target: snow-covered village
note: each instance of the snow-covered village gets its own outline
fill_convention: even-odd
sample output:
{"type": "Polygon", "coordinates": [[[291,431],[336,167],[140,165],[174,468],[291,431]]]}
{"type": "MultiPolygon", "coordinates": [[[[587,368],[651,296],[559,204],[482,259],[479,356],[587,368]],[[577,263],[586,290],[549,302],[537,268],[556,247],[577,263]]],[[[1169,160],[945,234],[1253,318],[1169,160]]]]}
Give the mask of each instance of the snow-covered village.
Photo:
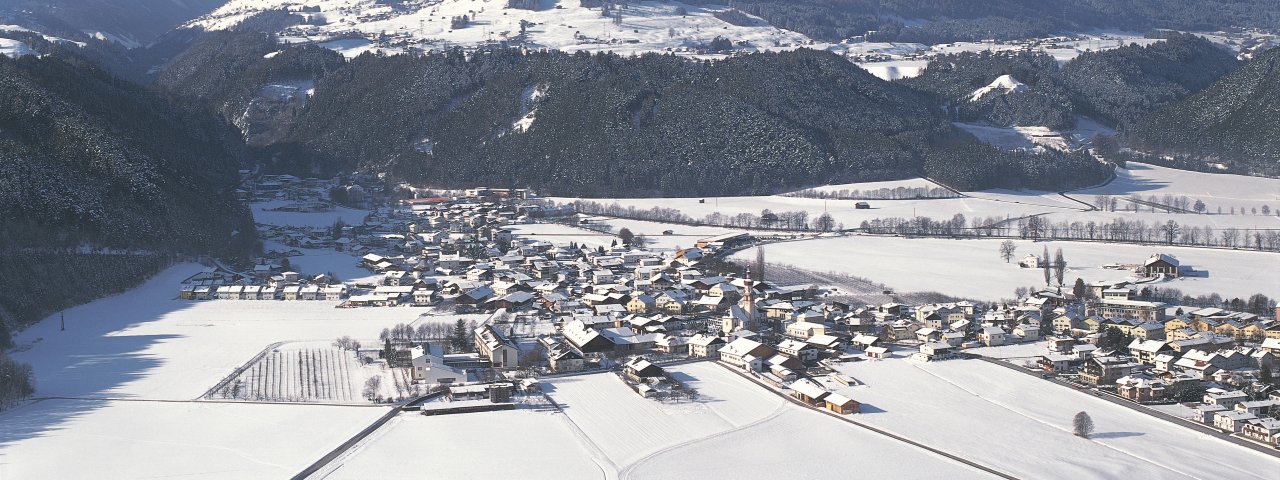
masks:
{"type": "MultiPolygon", "coordinates": [[[[757,203],[789,202],[793,211],[841,219],[737,227],[599,215],[589,201],[543,198],[526,189],[385,189],[364,176],[338,182],[245,173],[239,194],[251,203],[265,252],[247,268],[234,268],[210,257],[175,264],[134,290],[66,310],[18,335],[16,357],[32,359],[41,382],[36,402],[7,414],[41,412],[13,426],[35,430],[50,419],[88,435],[35,437],[10,447],[13,456],[54,455],[69,448],[108,449],[127,456],[151,451],[150,440],[121,440],[121,431],[138,438],[186,438],[195,447],[166,449],[163,460],[134,463],[120,475],[141,478],[194,461],[265,477],[352,478],[423,470],[445,478],[484,477],[681,478],[728,473],[747,476],[783,461],[799,478],[842,477],[851,471],[907,477],[1080,478],[1119,468],[1153,479],[1171,476],[1268,478],[1280,453],[1280,392],[1273,386],[1280,336],[1274,301],[1247,288],[1275,294],[1274,268],[1250,279],[1223,257],[1229,254],[1257,255],[1251,262],[1272,262],[1267,244],[1224,250],[1161,242],[1099,243],[1029,239],[1013,221],[984,237],[887,233],[846,227],[875,209],[942,209],[961,198],[981,208],[983,192],[956,193],[937,199],[830,200],[755,196],[757,203]],[[934,268],[935,243],[948,243],[948,256],[974,242],[983,251],[961,286],[934,268]],[[1029,443],[1047,444],[1048,464],[1008,454],[1029,443]],[[906,265],[863,268],[859,263],[889,258],[906,265]],[[257,462],[249,452],[271,453],[271,463],[257,462]],[[1080,455],[1100,460],[1062,466],[1080,455]],[[132,422],[137,415],[168,420],[132,422]],[[911,464],[883,460],[907,456],[911,464]]],[[[747,204],[748,199],[690,199],[706,209],[747,204]]],[[[59,467],[66,476],[87,475],[95,467],[91,461],[59,467]]],[[[883,193],[910,188],[872,183],[849,186],[883,193]]],[[[1172,171],[1134,166],[1134,172],[1169,175],[1172,171]]],[[[1102,209],[1074,215],[1110,215],[1102,209]]]]}
{"type": "Polygon", "coordinates": [[[754,479],[1275,480],[1280,466],[1280,1],[1234,0],[9,0],[0,2],[0,480],[189,478],[266,480],[461,479],[633,480],[754,479]]]}

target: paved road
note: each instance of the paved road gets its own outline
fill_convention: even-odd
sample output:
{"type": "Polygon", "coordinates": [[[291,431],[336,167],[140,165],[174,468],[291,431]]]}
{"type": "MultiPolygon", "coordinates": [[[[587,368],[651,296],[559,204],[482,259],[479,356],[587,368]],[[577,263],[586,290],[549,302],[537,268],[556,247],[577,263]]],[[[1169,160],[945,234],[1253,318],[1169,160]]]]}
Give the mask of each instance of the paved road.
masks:
{"type": "MultiPolygon", "coordinates": [[[[1226,433],[1215,428],[1141,405],[1110,393],[1093,390],[1089,390],[1101,399],[1128,409],[1177,424],[1220,439],[1269,455],[1280,458],[1280,450],[1262,445],[1258,443],[1226,433]]],[[[977,356],[978,359],[1035,377],[1040,378],[1040,374],[992,358],[977,356]]],[[[1047,380],[1067,388],[1079,391],[1073,383],[1054,377],[1047,380]]]]}

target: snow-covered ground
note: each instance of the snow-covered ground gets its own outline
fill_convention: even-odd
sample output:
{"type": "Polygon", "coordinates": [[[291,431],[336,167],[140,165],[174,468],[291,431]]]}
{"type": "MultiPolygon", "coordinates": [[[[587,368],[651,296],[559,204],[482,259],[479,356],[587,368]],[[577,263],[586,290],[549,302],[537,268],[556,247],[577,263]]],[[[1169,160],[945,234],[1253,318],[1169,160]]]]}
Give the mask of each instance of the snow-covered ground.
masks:
{"type": "Polygon", "coordinates": [[[1154,418],[1050,382],[976,359],[923,363],[900,359],[846,363],[838,369],[867,385],[839,390],[865,404],[857,419],[907,437],[930,442],[937,447],[1022,478],[1075,480],[1082,478],[1271,478],[1277,466],[1277,459],[1208,436],[1169,421],[1154,418]],[[1097,425],[1093,438],[1086,440],[1072,435],[1072,418],[1078,411],[1086,411],[1097,425]]]}
{"type": "Polygon", "coordinates": [[[612,51],[624,54],[660,51],[684,52],[722,36],[737,42],[748,42],[750,50],[792,49],[812,43],[808,36],[774,27],[757,18],[742,26],[730,24],[713,16],[715,12],[727,10],[727,6],[696,6],[673,1],[634,1],[618,11],[621,15],[621,23],[602,15],[599,8],[583,8],[578,1],[541,0],[537,10],[506,8],[506,0],[441,0],[404,4],[408,8],[398,9],[377,0],[235,0],[188,24],[209,29],[230,29],[256,12],[275,9],[292,10],[312,20],[313,25],[303,25],[283,31],[280,39],[287,42],[318,41],[350,57],[372,48],[395,52],[403,51],[405,46],[430,50],[441,50],[457,46],[472,47],[506,41],[531,47],[575,51],[612,51]],[[452,29],[451,18],[467,15],[471,22],[464,28],[452,29]],[[343,43],[327,42],[335,36],[357,33],[366,39],[344,39],[343,43]],[[319,7],[319,13],[298,11],[304,6],[319,7]],[[384,45],[376,45],[369,40],[381,38],[384,45]]]}
{"type": "Polygon", "coordinates": [[[31,55],[36,54],[26,43],[16,40],[5,38],[0,38],[0,56],[7,56],[11,58],[16,58],[27,55],[31,55]]]}
{"type": "MultiPolygon", "coordinates": [[[[855,209],[855,200],[825,200],[774,195],[764,196],[681,198],[587,199],[607,205],[616,203],[624,207],[633,206],[639,209],[648,209],[653,207],[674,208],[695,219],[700,219],[717,211],[728,218],[743,213],[758,215],[765,209],[777,212],[802,210],[808,212],[808,219],[811,223],[823,213],[829,213],[837,224],[843,224],[848,228],[857,228],[862,221],[878,218],[928,216],[938,219],[949,219],[958,212],[970,218],[977,217],[1016,217],[1043,212],[1047,209],[1031,204],[1022,204],[979,198],[924,199],[918,200],[868,200],[870,209],[855,209]]],[[[552,198],[559,202],[573,202],[568,198],[552,198]]],[[[1039,195],[1029,195],[1027,200],[1036,201],[1039,195]]],[[[857,184],[840,185],[855,190],[857,184]]]]}
{"type": "Polygon", "coordinates": [[[575,241],[578,245],[593,248],[600,246],[608,247],[617,240],[616,236],[568,225],[551,223],[534,223],[532,224],[512,224],[505,227],[513,232],[513,234],[531,239],[547,241],[559,246],[565,246],[575,241]]]}
{"type": "MultiPolygon", "coordinates": [[[[764,247],[767,261],[815,271],[845,273],[883,283],[897,291],[937,291],[945,294],[978,300],[1012,299],[1015,288],[1044,285],[1042,270],[1020,268],[1014,263],[1005,263],[999,256],[1000,239],[972,239],[958,240],[934,238],[911,239],[861,235],[771,244],[764,247]]],[[[1275,275],[1273,266],[1280,262],[1280,254],[1264,252],[1066,241],[1036,242],[1015,240],[1015,260],[1027,254],[1041,255],[1046,246],[1051,254],[1060,247],[1069,266],[1063,278],[1069,286],[1077,277],[1089,282],[1103,280],[1121,280],[1131,277],[1128,271],[1100,268],[1108,264],[1139,264],[1156,252],[1174,255],[1182,264],[1207,273],[1204,277],[1185,277],[1150,284],[1154,286],[1175,288],[1192,295],[1218,293],[1224,296],[1245,298],[1258,292],[1272,297],[1280,295],[1280,278],[1275,275]]],[[[754,252],[739,252],[734,258],[745,260],[753,258],[754,252]]]]}
{"type": "Polygon", "coordinates": [[[1280,209],[1280,179],[1227,174],[1210,174],[1174,169],[1152,165],[1130,162],[1125,169],[1119,169],[1115,180],[1103,187],[1076,192],[1080,195],[1107,194],[1125,196],[1137,194],[1145,198],[1153,195],[1160,199],[1165,195],[1182,196],[1203,200],[1209,212],[1216,213],[1219,206],[1226,213],[1232,208],[1260,208],[1266,204],[1271,209],[1280,209]]]}
{"type": "Polygon", "coordinates": [[[13,480],[182,478],[203,479],[288,479],[386,412],[386,407],[355,407],[187,402],[114,401],[49,399],[0,413],[0,478],[13,480]]]}
{"type": "Polygon", "coordinates": [[[369,211],[336,206],[332,210],[325,212],[295,212],[271,210],[294,203],[289,201],[277,200],[278,201],[261,202],[250,204],[255,222],[262,224],[282,226],[317,228],[325,228],[330,227],[340,219],[348,225],[361,225],[369,211]]]}
{"type": "Polygon", "coordinates": [[[581,436],[564,415],[542,411],[514,410],[471,414],[433,416],[429,417],[407,413],[398,416],[367,439],[313,477],[333,480],[378,478],[385,479],[438,478],[467,479],[606,479],[603,468],[595,463],[583,443],[581,436]]]}
{"type": "Polygon", "coordinates": [[[1113,135],[1116,131],[1087,117],[1078,116],[1076,128],[1060,131],[1041,126],[1019,126],[1005,127],[986,124],[953,122],[954,126],[958,127],[981,140],[996,147],[1012,150],[1025,150],[1042,151],[1049,149],[1062,151],[1079,149],[1098,135],[1113,135]]]}
{"type": "Polygon", "coordinates": [[[457,318],[483,320],[483,316],[418,317],[422,309],[404,308],[337,309],[335,301],[188,301],[176,299],[179,282],[204,268],[195,264],[183,264],[165,270],[134,290],[65,310],[66,331],[60,330],[57,314],[15,335],[14,359],[33,365],[39,397],[108,398],[122,401],[88,401],[42,400],[0,415],[0,478],[144,478],[168,473],[215,478],[282,478],[293,474],[386,411],[380,407],[345,407],[294,405],[225,404],[194,400],[272,343],[295,340],[324,344],[342,335],[375,340],[381,329],[398,323],[431,322],[453,323],[457,318]],[[92,457],[66,462],[67,451],[93,451],[92,457]]]}
{"type": "Polygon", "coordinates": [[[564,406],[565,414],[584,434],[595,450],[602,452],[620,473],[618,478],[775,478],[780,470],[800,478],[839,475],[856,466],[862,473],[898,478],[985,478],[976,470],[796,406],[737,376],[723,367],[707,362],[670,367],[672,374],[700,392],[701,400],[695,403],[664,404],[638,396],[610,373],[558,379],[550,382],[550,395],[564,406]],[[910,458],[910,463],[877,461],[886,458],[910,458]]]}
{"type": "MultiPolygon", "coordinates": [[[[290,342],[273,348],[247,367],[241,374],[211,391],[207,398],[214,400],[234,400],[311,403],[360,404],[368,403],[365,381],[378,376],[381,387],[373,394],[378,397],[396,399],[424,393],[413,385],[406,369],[390,369],[385,361],[378,360],[365,364],[354,351],[337,349],[328,341],[290,342]]],[[[368,339],[369,345],[359,355],[375,359],[378,353],[368,350],[382,348],[372,339],[368,339]]]]}
{"type": "Polygon", "coordinates": [[[593,222],[605,224],[611,226],[614,232],[618,232],[625,227],[638,236],[643,235],[648,241],[646,249],[674,249],[694,246],[697,240],[736,231],[728,228],[707,226],[695,226],[616,218],[597,216],[589,219],[593,222]],[[663,235],[666,230],[672,231],[671,235],[663,235]]]}
{"type": "Polygon", "coordinates": [[[404,307],[370,308],[334,308],[338,301],[273,301],[229,300],[193,301],[176,299],[179,281],[203,269],[200,265],[184,264],[165,270],[136,289],[66,310],[66,331],[59,331],[59,317],[53,316],[14,336],[19,350],[12,354],[15,359],[33,364],[38,382],[39,396],[102,396],[145,399],[187,400],[197,398],[272,343],[292,341],[328,342],[344,334],[359,339],[376,339],[381,329],[398,323],[435,322],[451,324],[458,319],[483,321],[484,315],[421,316],[423,309],[404,307]]]}

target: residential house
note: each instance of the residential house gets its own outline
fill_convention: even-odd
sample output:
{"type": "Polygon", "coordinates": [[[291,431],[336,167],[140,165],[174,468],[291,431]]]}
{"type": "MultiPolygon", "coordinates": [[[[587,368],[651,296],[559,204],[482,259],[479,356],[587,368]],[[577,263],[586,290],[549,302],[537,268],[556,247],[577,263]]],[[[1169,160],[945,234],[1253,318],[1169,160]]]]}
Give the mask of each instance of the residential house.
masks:
{"type": "Polygon", "coordinates": [[[739,338],[729,343],[719,350],[721,362],[746,370],[759,371],[763,368],[764,360],[775,353],[774,348],[756,341],[745,338],[739,338]]]}
{"type": "Polygon", "coordinates": [[[823,398],[826,408],[834,412],[842,414],[860,413],[860,403],[848,397],[836,393],[832,393],[823,398]]]}
{"type": "Polygon", "coordinates": [[[705,334],[697,334],[690,338],[687,344],[689,348],[689,354],[692,357],[719,359],[719,351],[726,343],[722,338],[705,334]]]}
{"type": "Polygon", "coordinates": [[[475,330],[475,349],[480,355],[489,359],[492,366],[500,368],[513,368],[519,366],[519,350],[516,344],[504,334],[500,332],[491,325],[483,325],[475,330]]]}
{"type": "Polygon", "coordinates": [[[809,343],[793,339],[785,339],[776,346],[778,353],[790,357],[798,359],[804,362],[812,361],[816,361],[818,357],[818,349],[809,343]]]}
{"type": "Polygon", "coordinates": [[[1097,356],[1085,361],[1079,371],[1080,380],[1091,385],[1100,386],[1115,384],[1118,379],[1131,374],[1138,365],[1129,361],[1114,357],[1106,356],[1097,356]]]}
{"type": "Polygon", "coordinates": [[[984,346],[995,346],[1004,345],[1006,341],[1006,332],[1001,328],[993,326],[986,326],[981,329],[978,334],[978,339],[984,346]]]}
{"type": "Polygon", "coordinates": [[[831,393],[815,381],[811,379],[806,378],[795,381],[787,387],[791,390],[793,396],[803,401],[812,405],[824,405],[823,400],[831,394],[831,393]]]}

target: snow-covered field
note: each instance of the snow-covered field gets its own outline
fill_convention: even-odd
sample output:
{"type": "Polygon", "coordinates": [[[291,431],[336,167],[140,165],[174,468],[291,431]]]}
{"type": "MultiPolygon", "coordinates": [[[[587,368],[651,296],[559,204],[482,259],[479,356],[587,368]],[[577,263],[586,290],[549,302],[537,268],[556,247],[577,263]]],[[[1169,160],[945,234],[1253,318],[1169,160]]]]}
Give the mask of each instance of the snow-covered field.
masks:
{"type": "Polygon", "coordinates": [[[403,308],[337,309],[335,301],[188,301],[176,299],[179,282],[204,268],[196,264],[183,264],[165,270],[134,290],[66,310],[66,331],[61,331],[56,314],[15,335],[14,359],[32,364],[37,380],[37,397],[109,398],[113,400],[43,400],[0,414],[0,478],[146,478],[166,474],[205,478],[280,478],[292,475],[385,412],[384,407],[350,407],[221,403],[194,400],[272,343],[290,340],[328,342],[341,335],[375,339],[382,328],[398,323],[429,322],[453,323],[459,316],[421,317],[421,309],[403,308]],[[69,462],[65,452],[95,452],[69,462]]]}
{"type": "MultiPolygon", "coordinates": [[[[398,9],[377,0],[234,0],[189,24],[208,29],[230,29],[255,12],[276,9],[299,10],[303,5],[319,7],[320,13],[298,12],[318,25],[304,25],[285,30],[280,38],[286,42],[325,41],[337,36],[354,32],[371,39],[386,35],[387,43],[403,42],[416,48],[440,50],[457,46],[472,47],[505,41],[521,43],[534,47],[572,51],[612,51],[624,54],[660,51],[682,51],[708,43],[717,36],[748,42],[756,49],[767,50],[796,48],[812,42],[802,34],[774,27],[759,19],[742,26],[730,24],[713,16],[715,12],[727,10],[727,6],[696,6],[673,1],[633,1],[620,11],[621,23],[602,15],[599,8],[583,8],[578,1],[541,0],[537,10],[506,8],[505,0],[441,0],[406,4],[407,8],[398,9]],[[452,29],[451,18],[469,16],[469,26],[452,29]],[[520,22],[529,22],[523,30],[520,22]]],[[[373,47],[392,52],[403,51],[403,46],[382,48],[360,38],[341,45],[325,45],[351,57],[373,47]]]]}
{"type": "Polygon", "coordinates": [[[505,227],[513,232],[513,234],[531,239],[547,241],[559,246],[567,246],[570,242],[575,242],[579,245],[591,248],[602,246],[607,248],[618,238],[614,235],[602,233],[587,229],[568,225],[551,223],[535,223],[533,224],[512,224],[505,227]]]}
{"type": "Polygon", "coordinates": [[[623,228],[627,228],[634,234],[638,236],[643,235],[648,241],[646,249],[673,249],[694,246],[697,240],[736,231],[728,228],[708,226],[695,226],[663,223],[657,222],[606,217],[592,217],[590,221],[606,224],[612,227],[614,232],[618,232],[623,228]],[[663,232],[668,230],[672,231],[672,235],[664,235],[663,232]]]}
{"type": "MultiPolygon", "coordinates": [[[[364,390],[366,380],[379,376],[381,387],[375,395],[385,398],[403,398],[416,392],[405,369],[391,369],[382,361],[364,364],[354,352],[341,350],[332,346],[330,342],[291,342],[273,348],[246,368],[240,375],[220,385],[207,398],[219,400],[362,404],[368,402],[364,390]]],[[[373,352],[360,352],[364,356],[377,357],[373,352]]]]}
{"type": "Polygon", "coordinates": [[[1270,478],[1279,464],[1276,459],[1208,436],[1182,426],[1148,416],[1050,382],[978,360],[965,360],[919,363],[903,359],[846,363],[838,370],[867,384],[840,390],[865,404],[859,420],[914,439],[927,440],[937,447],[1022,478],[1074,480],[1084,478],[1217,478],[1256,479],[1270,478]],[[1080,439],[1072,435],[1072,416],[1086,410],[1097,426],[1093,439],[1080,439]]]}
{"type": "MultiPolygon", "coordinates": [[[[727,217],[745,213],[759,215],[766,209],[776,212],[803,210],[807,212],[810,223],[826,211],[836,222],[848,228],[857,228],[862,221],[878,218],[928,216],[938,219],[949,219],[958,212],[970,218],[977,217],[1016,217],[1045,212],[1045,208],[1032,204],[1007,202],[980,198],[923,199],[919,200],[868,200],[871,209],[855,209],[855,200],[826,200],[773,195],[763,196],[680,198],[588,199],[607,205],[616,203],[624,207],[631,206],[641,209],[656,207],[676,209],[695,219],[701,219],[712,213],[718,212],[727,217]]],[[[1039,195],[1028,195],[1027,199],[1032,202],[1040,200],[1039,195]]],[[[558,202],[571,202],[576,199],[562,198],[552,198],[558,202]]],[[[859,183],[839,186],[855,189],[859,183]]]]}
{"type": "Polygon", "coordinates": [[[329,228],[340,219],[348,225],[361,225],[369,212],[365,210],[361,210],[338,206],[327,212],[295,212],[271,210],[293,203],[288,201],[270,201],[250,204],[255,222],[261,224],[284,226],[315,228],[329,228]]]}
{"type": "Polygon", "coordinates": [[[452,479],[606,479],[601,467],[595,463],[582,442],[581,436],[564,415],[538,411],[515,410],[470,414],[434,416],[429,417],[408,413],[398,416],[367,439],[313,477],[332,480],[377,478],[386,479],[447,478],[452,479]]]}
{"type": "Polygon", "coordinates": [[[1145,197],[1153,195],[1160,199],[1165,195],[1182,196],[1202,200],[1211,212],[1216,212],[1219,206],[1226,212],[1231,208],[1260,208],[1266,204],[1272,209],[1280,209],[1280,179],[1224,174],[1208,174],[1130,162],[1125,169],[1117,170],[1117,178],[1109,184],[1098,188],[1076,192],[1081,195],[1105,194],[1127,196],[1133,194],[1145,197]]]}
{"type": "Polygon", "coordinates": [[[701,400],[696,403],[663,404],[638,396],[610,373],[552,380],[550,395],[564,406],[565,415],[582,431],[595,450],[601,451],[619,472],[619,478],[775,478],[783,470],[794,478],[840,477],[856,467],[861,474],[901,478],[985,478],[979,471],[899,442],[879,436],[827,416],[795,406],[721,367],[708,362],[669,367],[675,376],[700,392],[701,400]],[[886,458],[909,459],[909,462],[885,462],[886,458]]]}
{"type": "Polygon", "coordinates": [[[1073,150],[1079,148],[1098,135],[1113,135],[1115,131],[1089,118],[1081,116],[1077,118],[1077,126],[1071,130],[1059,131],[1040,126],[1023,126],[1003,127],[984,124],[953,122],[953,124],[988,144],[1011,150],[1021,149],[1041,151],[1045,148],[1060,150],[1073,150]]]}
{"type": "MultiPolygon", "coordinates": [[[[998,189],[965,193],[967,198],[908,200],[869,200],[870,209],[856,210],[853,200],[829,200],[789,197],[780,195],[727,197],[584,199],[602,204],[645,209],[656,207],[675,209],[697,220],[717,212],[727,217],[745,213],[759,215],[765,208],[775,212],[803,210],[807,212],[810,223],[824,212],[829,213],[837,223],[855,229],[863,221],[879,218],[928,216],[936,220],[946,220],[960,213],[971,221],[975,217],[1013,218],[1035,214],[1048,214],[1045,218],[1053,222],[1072,221],[1107,223],[1118,217],[1128,220],[1141,219],[1149,224],[1173,220],[1185,227],[1211,227],[1219,231],[1226,228],[1280,228],[1280,218],[1274,210],[1280,209],[1280,179],[1212,174],[1176,170],[1140,164],[1130,164],[1129,168],[1118,170],[1116,180],[1106,186],[1067,193],[1078,202],[1054,192],[998,189]],[[1166,194],[1203,200],[1212,214],[1205,215],[1152,212],[1144,206],[1137,212],[1115,212],[1087,211],[1087,206],[1098,194],[1156,196],[1159,200],[1166,194]],[[1273,211],[1270,215],[1254,214],[1229,215],[1230,209],[1257,208],[1260,213],[1263,204],[1273,211]],[[1215,214],[1220,205],[1224,215],[1215,214]]],[[[919,187],[933,185],[922,178],[894,181],[831,185],[816,188],[825,191],[856,190],[868,191],[880,188],[919,187]]],[[[551,198],[557,202],[568,203],[578,199],[568,198],[551,198]]],[[[1129,202],[1120,201],[1118,207],[1124,209],[1129,202]]]]}
{"type": "MultiPolygon", "coordinates": [[[[1012,298],[1015,288],[1043,285],[1043,273],[1038,269],[1021,269],[1014,263],[1005,263],[999,256],[1000,239],[975,239],[957,240],[933,238],[910,239],[874,236],[850,236],[771,244],[764,247],[767,261],[820,272],[846,273],[883,283],[897,291],[937,291],[945,294],[978,300],[1012,298]]],[[[1274,266],[1280,263],[1280,254],[1265,252],[1061,241],[1044,242],[1014,241],[1017,248],[1015,260],[1027,254],[1041,255],[1046,246],[1051,254],[1061,247],[1069,268],[1063,278],[1069,285],[1078,277],[1088,282],[1103,280],[1123,280],[1131,275],[1126,271],[1100,268],[1108,263],[1139,264],[1156,252],[1174,255],[1182,264],[1207,273],[1205,277],[1186,277],[1150,284],[1155,286],[1176,288],[1193,295],[1216,293],[1243,298],[1258,292],[1272,297],[1280,295],[1280,278],[1274,274],[1274,266]]],[[[740,252],[734,258],[749,259],[755,252],[740,252]]]]}
{"type": "Polygon", "coordinates": [[[16,58],[27,55],[31,55],[35,53],[26,43],[17,40],[5,38],[0,38],[0,56],[6,56],[12,58],[16,58]]]}
{"type": "Polygon", "coordinates": [[[180,478],[205,479],[278,479],[291,477],[386,412],[384,407],[356,407],[185,402],[113,401],[55,399],[29,404],[0,414],[0,478],[31,480],[91,478],[104,479],[180,478]]]}

